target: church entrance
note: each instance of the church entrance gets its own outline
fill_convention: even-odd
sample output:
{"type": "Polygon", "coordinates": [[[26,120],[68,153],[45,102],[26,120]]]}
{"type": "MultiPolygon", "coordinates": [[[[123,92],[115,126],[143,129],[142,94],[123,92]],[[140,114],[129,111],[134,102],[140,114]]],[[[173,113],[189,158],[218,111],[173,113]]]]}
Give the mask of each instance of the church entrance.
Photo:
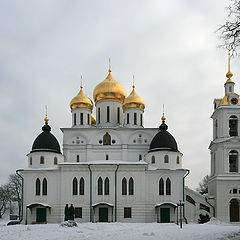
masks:
{"type": "Polygon", "coordinates": [[[240,221],[239,216],[239,200],[237,199],[232,199],[230,202],[230,222],[238,222],[240,221]]]}
{"type": "Polygon", "coordinates": [[[160,219],[161,223],[169,223],[170,221],[170,208],[160,208],[160,219]]]}
{"type": "Polygon", "coordinates": [[[108,208],[99,208],[99,222],[108,222],[108,208]]]}
{"type": "Polygon", "coordinates": [[[36,222],[38,223],[42,223],[46,222],[46,208],[36,208],[36,222]]]}

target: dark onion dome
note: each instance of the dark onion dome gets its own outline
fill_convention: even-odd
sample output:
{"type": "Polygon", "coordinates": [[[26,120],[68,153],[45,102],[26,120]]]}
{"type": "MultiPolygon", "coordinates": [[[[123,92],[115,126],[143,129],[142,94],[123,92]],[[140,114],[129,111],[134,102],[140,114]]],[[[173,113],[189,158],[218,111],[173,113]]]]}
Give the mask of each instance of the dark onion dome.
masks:
{"type": "Polygon", "coordinates": [[[31,153],[33,152],[37,152],[42,151],[60,153],[61,155],[60,146],[57,140],[54,135],[50,133],[51,129],[51,128],[48,124],[48,120],[47,115],[45,119],[45,124],[42,128],[43,132],[37,136],[32,146],[32,149],[31,153]]]}
{"type": "Polygon", "coordinates": [[[162,119],[162,123],[159,128],[160,130],[154,137],[151,142],[148,153],[149,152],[160,151],[166,150],[168,151],[179,152],[178,148],[177,143],[173,136],[167,131],[168,127],[165,123],[165,116],[163,115],[162,119]]]}

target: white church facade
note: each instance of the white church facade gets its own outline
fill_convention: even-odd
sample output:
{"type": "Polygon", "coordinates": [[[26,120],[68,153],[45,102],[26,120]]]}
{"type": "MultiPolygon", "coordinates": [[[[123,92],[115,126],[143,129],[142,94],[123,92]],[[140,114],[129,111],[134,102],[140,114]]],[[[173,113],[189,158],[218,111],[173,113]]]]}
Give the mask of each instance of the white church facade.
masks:
{"type": "Polygon", "coordinates": [[[211,155],[211,177],[209,187],[209,198],[199,194],[185,186],[185,179],[191,170],[182,168],[183,155],[179,150],[177,142],[169,132],[164,114],[159,128],[144,128],[144,116],[145,102],[136,92],[134,83],[131,92],[128,97],[123,86],[115,80],[109,67],[109,72],[105,80],[96,86],[93,93],[96,111],[96,118],[92,113],[94,105],[91,99],[87,97],[83,90],[82,83],[79,93],[72,100],[70,104],[72,115],[72,126],[68,128],[62,128],[63,136],[63,145],[62,152],[57,139],[51,133],[47,115],[42,131],[33,143],[31,152],[27,155],[28,167],[17,171],[23,177],[23,223],[58,223],[64,220],[64,209],[67,204],[73,204],[75,211],[75,221],[82,222],[178,222],[180,218],[180,200],[184,203],[182,209],[182,219],[187,222],[193,221],[197,222],[200,213],[218,217],[225,221],[239,221],[240,178],[239,169],[239,155],[240,147],[238,134],[231,135],[227,129],[233,125],[238,129],[235,123],[240,117],[239,95],[234,93],[234,84],[230,78],[225,85],[226,94],[223,100],[215,100],[215,109],[212,117],[214,122],[214,138],[210,145],[211,155]],[[235,212],[238,208],[238,215],[234,215],[234,220],[229,212],[235,212]],[[230,125],[228,121],[233,121],[230,125]]]}

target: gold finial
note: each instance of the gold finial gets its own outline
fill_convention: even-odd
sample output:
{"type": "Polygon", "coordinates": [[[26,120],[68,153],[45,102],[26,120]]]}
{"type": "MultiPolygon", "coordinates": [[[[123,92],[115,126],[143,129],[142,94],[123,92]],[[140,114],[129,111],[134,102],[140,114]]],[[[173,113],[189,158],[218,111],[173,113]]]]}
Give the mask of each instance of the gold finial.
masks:
{"type": "Polygon", "coordinates": [[[163,106],[163,115],[161,119],[163,121],[167,120],[166,119],[165,115],[164,114],[164,103],[163,106]]]}
{"type": "Polygon", "coordinates": [[[110,74],[111,70],[111,60],[109,56],[109,70],[108,70],[110,74]]]}
{"type": "Polygon", "coordinates": [[[135,78],[133,74],[133,83],[132,87],[134,90],[135,86],[135,78]]]}
{"type": "Polygon", "coordinates": [[[45,109],[46,115],[44,119],[45,123],[47,124],[49,120],[47,114],[47,105],[45,105],[45,109]]]}
{"type": "Polygon", "coordinates": [[[83,87],[83,83],[82,85],[83,81],[82,76],[81,74],[81,84],[80,88],[82,89],[83,87]]]}
{"type": "Polygon", "coordinates": [[[233,74],[230,70],[230,50],[229,48],[228,55],[228,71],[226,75],[226,77],[229,79],[227,81],[231,80],[231,78],[233,75],[233,74]]]}

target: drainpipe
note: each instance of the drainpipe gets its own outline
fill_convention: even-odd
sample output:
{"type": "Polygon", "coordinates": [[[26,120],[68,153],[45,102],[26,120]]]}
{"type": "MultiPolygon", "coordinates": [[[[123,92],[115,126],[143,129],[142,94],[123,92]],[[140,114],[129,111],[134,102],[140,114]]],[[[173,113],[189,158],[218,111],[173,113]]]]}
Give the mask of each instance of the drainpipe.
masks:
{"type": "Polygon", "coordinates": [[[20,170],[16,170],[16,174],[21,178],[22,182],[21,186],[22,190],[21,188],[22,192],[21,201],[21,216],[19,216],[20,224],[22,222],[23,218],[23,198],[24,184],[24,180],[22,176],[18,173],[20,171],[24,169],[18,169],[20,170]]]}
{"type": "Polygon", "coordinates": [[[215,208],[209,201],[208,203],[208,199],[209,198],[205,197],[205,201],[212,207],[213,211],[213,217],[215,217],[215,208]]]}
{"type": "Polygon", "coordinates": [[[119,166],[118,164],[117,167],[115,171],[115,222],[117,222],[117,173],[119,166]]]}
{"type": "MultiPolygon", "coordinates": [[[[189,175],[190,171],[191,170],[186,169],[187,171],[188,172],[184,175],[183,180],[183,202],[185,202],[185,178],[189,175]]],[[[184,217],[186,224],[187,222],[187,218],[185,216],[185,203],[183,206],[183,219],[184,217]]]]}
{"type": "Polygon", "coordinates": [[[88,166],[90,173],[90,222],[92,222],[92,171],[90,167],[90,164],[88,164],[88,166]]]}

